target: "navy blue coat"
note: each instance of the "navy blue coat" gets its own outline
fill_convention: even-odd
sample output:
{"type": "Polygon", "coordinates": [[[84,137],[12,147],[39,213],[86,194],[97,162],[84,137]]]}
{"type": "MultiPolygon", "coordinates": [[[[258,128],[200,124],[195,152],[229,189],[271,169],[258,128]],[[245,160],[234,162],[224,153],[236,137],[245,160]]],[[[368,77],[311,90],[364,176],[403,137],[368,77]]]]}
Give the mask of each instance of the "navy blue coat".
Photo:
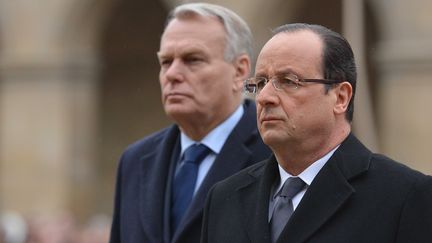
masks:
{"type": "MultiPolygon", "coordinates": [[[[165,243],[170,242],[169,218],[171,194],[171,185],[174,168],[173,164],[177,162],[179,151],[179,128],[174,125],[147,137],[129,146],[122,156],[119,165],[117,179],[114,211],[110,242],[115,243],[165,243]]],[[[256,127],[256,107],[252,101],[246,100],[244,104],[245,112],[242,118],[231,133],[213,164],[192,202],[189,211],[185,213],[185,218],[179,226],[177,233],[172,238],[172,243],[198,243],[200,239],[204,202],[210,188],[217,182],[257,162],[269,157],[270,151],[268,147],[263,144],[256,127]]]]}

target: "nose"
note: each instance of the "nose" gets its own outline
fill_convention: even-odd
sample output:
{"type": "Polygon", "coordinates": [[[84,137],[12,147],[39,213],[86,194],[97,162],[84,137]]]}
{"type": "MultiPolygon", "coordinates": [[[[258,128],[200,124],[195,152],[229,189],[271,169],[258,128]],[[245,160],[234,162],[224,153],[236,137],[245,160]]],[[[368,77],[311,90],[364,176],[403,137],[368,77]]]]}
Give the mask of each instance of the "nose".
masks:
{"type": "Polygon", "coordinates": [[[162,71],[161,74],[165,77],[167,81],[174,81],[178,82],[183,80],[184,75],[183,74],[183,67],[182,62],[176,59],[172,61],[172,63],[164,70],[166,71],[160,70],[162,71]]]}
{"type": "Polygon", "coordinates": [[[271,80],[269,80],[269,81],[256,96],[256,102],[263,106],[269,105],[273,105],[277,104],[278,100],[277,92],[273,85],[273,81],[271,80]]]}

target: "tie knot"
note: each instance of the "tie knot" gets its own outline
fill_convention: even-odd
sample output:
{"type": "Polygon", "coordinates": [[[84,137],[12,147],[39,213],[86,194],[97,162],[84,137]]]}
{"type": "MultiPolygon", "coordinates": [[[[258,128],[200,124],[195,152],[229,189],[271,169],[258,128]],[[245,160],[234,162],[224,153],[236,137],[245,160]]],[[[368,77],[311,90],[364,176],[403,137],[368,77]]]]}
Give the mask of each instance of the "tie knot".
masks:
{"type": "Polygon", "coordinates": [[[187,163],[193,163],[198,164],[209,154],[211,150],[206,146],[202,144],[194,144],[185,150],[184,155],[184,162],[187,163]]]}
{"type": "Polygon", "coordinates": [[[291,199],[304,188],[305,184],[301,178],[297,177],[289,177],[285,182],[281,190],[280,196],[283,197],[287,197],[285,198],[291,199]]]}

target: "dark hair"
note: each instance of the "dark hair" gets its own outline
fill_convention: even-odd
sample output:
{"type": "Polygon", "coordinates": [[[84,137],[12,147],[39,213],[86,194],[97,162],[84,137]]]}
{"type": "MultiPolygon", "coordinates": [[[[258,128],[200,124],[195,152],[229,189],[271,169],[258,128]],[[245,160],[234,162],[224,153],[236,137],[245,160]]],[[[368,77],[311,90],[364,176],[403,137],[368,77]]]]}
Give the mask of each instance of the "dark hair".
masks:
{"type": "MultiPolygon", "coordinates": [[[[273,30],[273,34],[276,35],[283,32],[296,32],[302,30],[309,30],[318,35],[323,40],[323,64],[324,78],[345,81],[349,82],[351,85],[353,90],[352,97],[348,105],[346,114],[346,118],[350,123],[353,119],[354,105],[354,99],[356,88],[357,71],[353,52],[349,43],[342,35],[325,27],[320,25],[300,23],[293,23],[280,26],[273,30]]],[[[326,85],[327,92],[332,86],[330,85],[326,85]]]]}

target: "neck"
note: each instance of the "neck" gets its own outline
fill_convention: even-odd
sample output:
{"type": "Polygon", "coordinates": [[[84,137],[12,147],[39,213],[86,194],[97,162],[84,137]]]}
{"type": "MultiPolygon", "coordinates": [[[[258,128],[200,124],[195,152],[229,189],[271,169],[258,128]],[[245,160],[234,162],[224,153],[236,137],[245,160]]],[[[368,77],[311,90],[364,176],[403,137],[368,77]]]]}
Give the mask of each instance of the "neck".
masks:
{"type": "Polygon", "coordinates": [[[185,119],[177,119],[177,123],[183,133],[187,135],[190,138],[196,141],[200,141],[206,136],[213,130],[224,122],[235,112],[239,105],[233,106],[230,110],[226,110],[223,114],[219,113],[215,114],[204,114],[200,116],[197,115],[193,116],[186,116],[185,119]]]}
{"type": "Polygon", "coordinates": [[[197,123],[196,126],[192,125],[191,126],[185,125],[181,126],[180,124],[179,126],[181,131],[185,134],[190,138],[195,141],[201,141],[206,135],[210,133],[210,131],[214,129],[217,125],[213,126],[199,126],[197,123]]]}
{"type": "Polygon", "coordinates": [[[298,175],[306,169],[312,164],[316,161],[324,156],[344,141],[350,132],[350,127],[349,125],[345,128],[340,130],[336,133],[331,134],[323,139],[313,139],[302,144],[297,142],[290,144],[285,144],[285,146],[277,148],[272,148],[273,151],[277,160],[280,165],[284,170],[292,175],[298,175]]]}

